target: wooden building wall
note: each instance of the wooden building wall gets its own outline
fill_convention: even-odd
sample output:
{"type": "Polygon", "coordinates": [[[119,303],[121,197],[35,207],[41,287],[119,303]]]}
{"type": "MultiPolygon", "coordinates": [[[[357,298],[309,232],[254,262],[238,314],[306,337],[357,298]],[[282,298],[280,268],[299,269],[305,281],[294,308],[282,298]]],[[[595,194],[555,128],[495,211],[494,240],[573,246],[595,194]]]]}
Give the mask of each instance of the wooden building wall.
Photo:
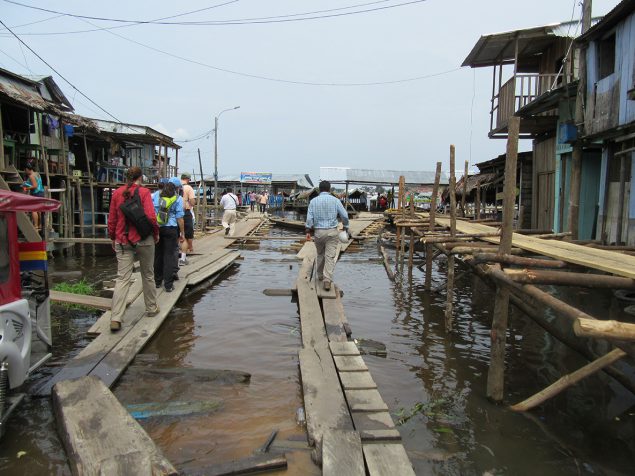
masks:
{"type": "Polygon", "coordinates": [[[548,229],[552,229],[554,224],[555,182],[555,148],[556,136],[547,138],[534,140],[533,149],[533,196],[532,223],[532,228],[548,229]]]}

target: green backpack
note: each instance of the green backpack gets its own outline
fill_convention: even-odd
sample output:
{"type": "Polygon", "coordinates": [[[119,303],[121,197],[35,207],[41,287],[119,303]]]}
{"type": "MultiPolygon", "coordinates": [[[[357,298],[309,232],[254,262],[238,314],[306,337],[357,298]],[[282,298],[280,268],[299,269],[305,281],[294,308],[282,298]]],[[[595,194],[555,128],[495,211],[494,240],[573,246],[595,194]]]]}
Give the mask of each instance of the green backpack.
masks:
{"type": "Polygon", "coordinates": [[[169,212],[172,206],[176,201],[179,195],[175,195],[172,197],[159,197],[160,201],[159,208],[157,215],[157,221],[159,225],[166,225],[169,220],[169,212]]]}

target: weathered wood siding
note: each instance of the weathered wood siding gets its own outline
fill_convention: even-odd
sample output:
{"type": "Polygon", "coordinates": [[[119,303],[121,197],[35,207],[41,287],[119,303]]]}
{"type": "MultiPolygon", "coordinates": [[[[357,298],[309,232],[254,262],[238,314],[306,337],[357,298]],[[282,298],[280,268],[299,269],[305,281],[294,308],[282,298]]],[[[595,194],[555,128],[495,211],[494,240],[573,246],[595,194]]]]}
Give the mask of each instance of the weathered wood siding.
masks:
{"type": "Polygon", "coordinates": [[[599,75],[599,41],[592,41],[589,45],[587,52],[587,101],[585,119],[585,133],[591,135],[600,133],[615,127],[635,121],[635,101],[627,99],[627,93],[635,84],[635,13],[633,13],[616,26],[614,31],[606,33],[605,38],[615,33],[615,65],[613,73],[600,80],[599,75]]]}
{"type": "Polygon", "coordinates": [[[533,148],[533,197],[536,197],[533,201],[532,228],[552,229],[554,225],[555,181],[555,146],[556,138],[554,137],[534,141],[533,148]]]}

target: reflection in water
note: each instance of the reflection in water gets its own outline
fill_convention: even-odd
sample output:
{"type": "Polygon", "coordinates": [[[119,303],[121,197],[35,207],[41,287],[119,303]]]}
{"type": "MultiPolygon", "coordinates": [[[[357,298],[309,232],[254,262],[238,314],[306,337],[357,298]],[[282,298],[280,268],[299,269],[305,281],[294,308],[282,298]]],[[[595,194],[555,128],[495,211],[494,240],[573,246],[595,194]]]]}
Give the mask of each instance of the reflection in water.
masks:
{"type": "MultiPolygon", "coordinates": [[[[445,288],[436,293],[425,293],[423,271],[415,268],[411,283],[407,271],[393,283],[388,280],[381,262],[367,259],[378,257],[375,244],[366,241],[359,251],[346,251],[357,259],[343,260],[336,268],[336,281],[345,293],[343,303],[355,338],[376,340],[386,345],[387,357],[363,356],[395,420],[404,419],[399,428],[417,474],[460,475],[503,474],[526,475],[631,474],[634,453],[634,397],[602,373],[592,376],[531,413],[523,416],[491,403],[484,397],[489,359],[489,333],[494,294],[478,278],[457,272],[455,311],[456,331],[448,336],[444,327],[445,288]]],[[[296,447],[305,430],[295,424],[295,411],[302,403],[297,357],[300,342],[297,305],[288,298],[263,296],[263,288],[292,288],[300,266],[280,250],[290,242],[270,240],[243,250],[244,261],[224,274],[216,284],[181,298],[170,317],[114,389],[123,404],[178,401],[221,401],[220,408],[206,413],[146,419],[141,424],[178,468],[192,470],[253,454],[275,428],[280,430],[275,442],[296,447]],[[182,372],[173,376],[144,377],[143,368],[182,372]],[[216,369],[234,371],[233,377],[214,378],[216,369]],[[252,376],[248,380],[239,378],[246,373],[252,376]]],[[[516,311],[510,316],[506,376],[506,402],[518,402],[586,362],[516,311]]],[[[0,446],[0,472],[8,474],[70,474],[55,429],[48,400],[35,400],[24,405],[9,425],[7,436],[0,446]],[[18,461],[17,451],[27,451],[18,461]]],[[[84,332],[94,321],[94,315],[64,313],[56,318],[57,363],[86,344],[84,332]]],[[[80,257],[53,262],[55,280],[83,268],[93,283],[112,278],[116,269],[111,258],[80,257]]],[[[618,312],[610,293],[575,294],[564,298],[588,302],[594,314],[618,312]]],[[[291,468],[282,474],[320,474],[305,451],[287,452],[291,468]]],[[[445,281],[446,261],[435,260],[434,284],[441,287],[445,281]]],[[[270,233],[288,236],[293,233],[273,228],[270,233]]],[[[568,325],[551,316],[554,323],[568,325]]]]}

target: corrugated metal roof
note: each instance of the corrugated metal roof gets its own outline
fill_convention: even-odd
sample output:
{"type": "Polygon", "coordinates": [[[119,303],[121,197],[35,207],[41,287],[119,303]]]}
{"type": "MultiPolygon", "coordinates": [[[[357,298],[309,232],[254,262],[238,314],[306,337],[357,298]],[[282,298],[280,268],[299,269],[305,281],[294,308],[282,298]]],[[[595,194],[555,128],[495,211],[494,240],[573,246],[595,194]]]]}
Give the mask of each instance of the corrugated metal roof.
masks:
{"type": "Polygon", "coordinates": [[[181,149],[181,146],[173,142],[173,138],[147,126],[112,121],[101,119],[91,119],[96,125],[99,131],[101,132],[126,136],[139,140],[150,139],[149,143],[156,143],[161,142],[166,143],[171,147],[177,149],[181,149]]]}
{"type": "MultiPolygon", "coordinates": [[[[571,22],[555,23],[542,26],[484,35],[479,39],[462,64],[462,66],[479,67],[485,67],[513,61],[515,57],[515,40],[518,39],[518,49],[521,53],[523,58],[531,57],[542,52],[552,44],[557,38],[576,38],[580,33],[580,25],[578,21],[571,22]]],[[[594,18],[592,22],[597,23],[601,18],[594,18]]]]}
{"type": "MultiPolygon", "coordinates": [[[[334,183],[341,183],[378,184],[398,184],[400,176],[404,176],[407,184],[413,185],[426,184],[433,184],[435,180],[435,172],[427,171],[410,171],[382,170],[343,168],[326,167],[320,169],[320,176],[321,180],[328,180],[334,183]]],[[[449,184],[449,177],[447,172],[441,172],[440,184],[445,185],[449,184]]]]}
{"type": "Polygon", "coordinates": [[[590,41],[596,38],[608,30],[612,28],[617,24],[635,11],[635,0],[623,0],[608,13],[605,15],[601,21],[597,22],[583,35],[577,41],[590,41]]]}

